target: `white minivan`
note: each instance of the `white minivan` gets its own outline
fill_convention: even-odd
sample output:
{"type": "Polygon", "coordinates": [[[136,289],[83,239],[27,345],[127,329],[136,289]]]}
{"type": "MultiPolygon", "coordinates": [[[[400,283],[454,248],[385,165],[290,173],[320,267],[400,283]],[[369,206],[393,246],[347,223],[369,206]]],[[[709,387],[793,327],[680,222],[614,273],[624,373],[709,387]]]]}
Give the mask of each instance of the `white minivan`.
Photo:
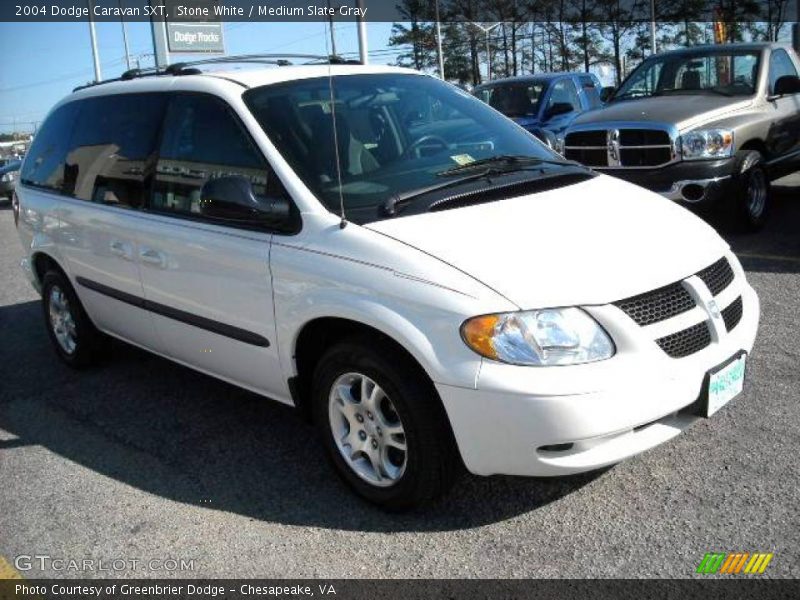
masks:
{"type": "Polygon", "coordinates": [[[399,68],[340,64],[284,66],[218,71],[181,66],[78,89],[58,104],[47,117],[24,162],[13,206],[26,256],[21,265],[43,299],[44,319],[56,352],[69,365],[82,368],[101,358],[109,335],[299,409],[318,426],[323,443],[338,473],[360,495],[391,510],[422,504],[444,494],[462,467],[477,475],[557,476],[602,468],[665,442],[699,419],[710,417],[741,390],[759,319],[759,301],[727,244],[704,222],[661,196],[562,159],[523,129],[466,92],[432,77],[399,68]]]}

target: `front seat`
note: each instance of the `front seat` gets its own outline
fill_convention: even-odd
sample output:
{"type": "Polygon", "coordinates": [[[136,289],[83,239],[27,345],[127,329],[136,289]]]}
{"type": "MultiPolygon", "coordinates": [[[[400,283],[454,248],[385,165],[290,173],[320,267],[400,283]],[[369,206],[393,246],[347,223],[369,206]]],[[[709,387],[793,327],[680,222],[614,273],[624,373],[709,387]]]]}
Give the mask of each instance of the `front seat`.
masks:
{"type": "MultiPolygon", "coordinates": [[[[343,175],[360,175],[377,169],[379,164],[366,147],[352,135],[350,124],[346,116],[342,113],[337,111],[336,116],[336,139],[338,143],[339,158],[343,175]]],[[[336,154],[333,131],[333,119],[331,114],[321,113],[315,120],[312,139],[312,150],[317,166],[317,171],[323,182],[336,180],[336,154]]]]}
{"type": "Polygon", "coordinates": [[[699,71],[689,70],[683,73],[681,83],[681,89],[688,90],[701,90],[701,84],[700,75],[699,71]]]}

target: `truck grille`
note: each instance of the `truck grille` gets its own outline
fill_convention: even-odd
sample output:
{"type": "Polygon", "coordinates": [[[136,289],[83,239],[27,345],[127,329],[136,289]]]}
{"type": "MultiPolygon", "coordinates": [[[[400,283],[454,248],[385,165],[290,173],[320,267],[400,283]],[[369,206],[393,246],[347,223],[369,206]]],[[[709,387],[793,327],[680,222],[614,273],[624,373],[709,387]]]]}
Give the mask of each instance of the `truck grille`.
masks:
{"type": "MultiPolygon", "coordinates": [[[[689,311],[696,307],[696,302],[682,280],[663,287],[613,303],[639,325],[643,327],[666,320],[689,311]]],[[[710,346],[712,340],[707,319],[690,327],[656,339],[656,342],[666,354],[674,358],[683,358],[710,346]]],[[[708,287],[712,296],[716,296],[734,282],[734,273],[728,259],[724,257],[695,274],[708,287]]],[[[740,296],[721,311],[726,328],[729,332],[738,325],[743,313],[742,297],[740,296]]]]}
{"type": "Polygon", "coordinates": [[[564,143],[565,158],[577,161],[587,166],[598,168],[635,168],[658,167],[672,162],[675,157],[673,153],[673,139],[668,131],[661,129],[633,128],[607,128],[595,130],[580,130],[571,132],[566,135],[564,143]]]}

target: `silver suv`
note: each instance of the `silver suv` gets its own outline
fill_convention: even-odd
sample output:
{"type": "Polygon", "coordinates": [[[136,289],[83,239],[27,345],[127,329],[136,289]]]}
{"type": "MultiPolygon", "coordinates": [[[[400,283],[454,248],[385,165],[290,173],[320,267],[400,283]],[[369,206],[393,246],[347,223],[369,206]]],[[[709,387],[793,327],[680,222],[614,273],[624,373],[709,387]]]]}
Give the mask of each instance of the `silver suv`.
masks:
{"type": "Polygon", "coordinates": [[[605,108],[579,116],[566,132],[563,142],[565,156],[605,173],[643,186],[667,197],[708,212],[715,212],[742,229],[760,229],[767,217],[770,181],[800,169],[800,62],[792,47],[777,42],[693,47],[656,55],[643,62],[616,90],[605,108]]]}

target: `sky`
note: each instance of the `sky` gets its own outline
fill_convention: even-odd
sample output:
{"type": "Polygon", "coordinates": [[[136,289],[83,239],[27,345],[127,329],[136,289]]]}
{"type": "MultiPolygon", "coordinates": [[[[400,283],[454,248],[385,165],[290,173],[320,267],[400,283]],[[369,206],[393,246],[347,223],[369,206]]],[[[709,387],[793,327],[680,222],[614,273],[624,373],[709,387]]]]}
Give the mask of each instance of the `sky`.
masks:
{"type": "MultiPolygon", "coordinates": [[[[94,74],[88,23],[0,23],[0,133],[14,131],[31,131],[35,123],[41,121],[53,105],[77,86],[93,80],[94,74]]],[[[317,54],[329,54],[330,38],[326,23],[238,23],[223,23],[226,54],[289,52],[317,54]]],[[[103,79],[117,77],[127,69],[121,22],[96,23],[99,54],[103,79]]],[[[393,60],[394,52],[385,52],[392,23],[367,23],[368,43],[372,62],[385,63],[393,60]]],[[[126,24],[131,56],[153,54],[150,23],[131,22],[126,24]]],[[[356,23],[336,23],[336,53],[358,52],[356,23]]],[[[171,54],[172,63],[189,59],[194,56],[171,54]]],[[[141,57],[141,66],[152,66],[152,56],[141,57]]]]}

